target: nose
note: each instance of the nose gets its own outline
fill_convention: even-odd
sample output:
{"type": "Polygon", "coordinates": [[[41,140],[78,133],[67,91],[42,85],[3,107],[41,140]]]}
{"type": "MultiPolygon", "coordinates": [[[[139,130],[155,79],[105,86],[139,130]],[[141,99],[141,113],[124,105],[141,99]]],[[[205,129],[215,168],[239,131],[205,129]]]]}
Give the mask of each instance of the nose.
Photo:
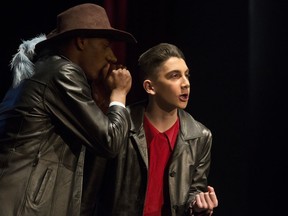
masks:
{"type": "Polygon", "coordinates": [[[181,85],[181,88],[190,88],[190,82],[188,77],[184,76],[183,79],[183,81],[181,85]]]}
{"type": "Polygon", "coordinates": [[[111,51],[108,53],[107,58],[108,62],[110,63],[114,63],[114,65],[117,61],[117,58],[111,48],[111,51]]]}

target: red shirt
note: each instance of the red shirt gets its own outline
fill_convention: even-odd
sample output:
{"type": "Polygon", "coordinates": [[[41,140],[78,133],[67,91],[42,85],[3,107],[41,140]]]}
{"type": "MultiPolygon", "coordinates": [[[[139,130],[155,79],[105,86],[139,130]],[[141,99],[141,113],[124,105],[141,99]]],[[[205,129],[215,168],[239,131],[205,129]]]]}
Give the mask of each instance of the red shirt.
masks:
{"type": "Polygon", "coordinates": [[[166,177],[168,176],[164,175],[167,163],[174,148],[176,141],[179,129],[179,118],[172,127],[165,132],[161,133],[150,123],[148,119],[144,115],[144,127],[148,149],[149,159],[148,182],[145,201],[144,210],[144,216],[161,216],[162,208],[164,204],[164,200],[170,200],[165,198],[164,197],[164,193],[167,194],[168,188],[164,187],[164,182],[167,181],[166,177]]]}

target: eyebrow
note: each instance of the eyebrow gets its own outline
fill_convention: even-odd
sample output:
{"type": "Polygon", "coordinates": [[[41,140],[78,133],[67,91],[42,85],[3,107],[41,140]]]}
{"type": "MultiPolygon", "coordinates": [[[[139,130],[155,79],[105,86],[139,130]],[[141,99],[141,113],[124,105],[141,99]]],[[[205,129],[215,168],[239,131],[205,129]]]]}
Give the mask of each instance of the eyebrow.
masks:
{"type": "MultiPolygon", "coordinates": [[[[174,72],[181,73],[182,73],[180,70],[176,69],[174,70],[170,70],[172,71],[167,72],[167,74],[176,73],[174,72]]],[[[184,73],[190,73],[190,71],[188,67],[187,69],[184,73]]]]}

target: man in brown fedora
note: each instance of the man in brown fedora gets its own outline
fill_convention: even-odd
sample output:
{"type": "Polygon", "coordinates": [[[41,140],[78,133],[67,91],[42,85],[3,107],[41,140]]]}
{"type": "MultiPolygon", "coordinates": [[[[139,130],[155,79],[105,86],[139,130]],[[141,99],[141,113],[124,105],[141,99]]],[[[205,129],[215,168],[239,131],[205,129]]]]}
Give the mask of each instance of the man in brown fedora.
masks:
{"type": "MultiPolygon", "coordinates": [[[[111,27],[105,9],[95,4],[86,3],[70,8],[57,16],[57,27],[48,35],[38,40],[32,53],[28,44],[19,47],[20,60],[22,51],[29,54],[32,64],[25,64],[31,67],[27,70],[13,62],[11,66],[16,67],[16,80],[8,91],[3,101],[0,105],[0,216],[34,216],[68,216],[80,215],[80,209],[82,193],[83,169],[85,152],[90,151],[107,158],[114,157],[125,142],[130,126],[130,117],[125,107],[126,97],[131,87],[131,75],[125,67],[116,68],[117,59],[110,46],[111,42],[116,40],[128,42],[136,42],[135,38],[129,33],[111,27]],[[100,102],[104,95],[109,96],[108,106],[99,107],[95,101],[100,102]],[[108,110],[103,112],[103,107],[108,110]]],[[[13,59],[17,59],[17,54],[13,59]]]]}

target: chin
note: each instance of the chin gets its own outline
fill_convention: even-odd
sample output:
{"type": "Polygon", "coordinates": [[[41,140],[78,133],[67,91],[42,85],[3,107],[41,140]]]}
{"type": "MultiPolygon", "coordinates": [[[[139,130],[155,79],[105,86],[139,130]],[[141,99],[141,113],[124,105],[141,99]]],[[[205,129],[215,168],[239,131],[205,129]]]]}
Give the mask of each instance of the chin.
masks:
{"type": "Polygon", "coordinates": [[[185,109],[187,107],[187,103],[183,104],[181,104],[177,107],[180,109],[185,109]]]}

